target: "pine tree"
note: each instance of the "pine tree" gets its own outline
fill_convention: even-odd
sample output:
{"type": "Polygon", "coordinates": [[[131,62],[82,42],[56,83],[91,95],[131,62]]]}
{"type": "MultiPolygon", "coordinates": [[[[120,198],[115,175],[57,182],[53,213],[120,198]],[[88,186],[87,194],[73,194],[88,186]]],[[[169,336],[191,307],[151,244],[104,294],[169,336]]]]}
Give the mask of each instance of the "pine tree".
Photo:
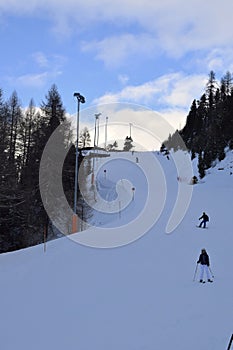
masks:
{"type": "Polygon", "coordinates": [[[199,175],[201,179],[204,178],[205,174],[205,168],[204,161],[202,156],[202,152],[200,152],[198,156],[198,165],[199,175]]]}
{"type": "Polygon", "coordinates": [[[1,237],[0,239],[2,243],[1,248],[1,252],[14,249],[20,247],[21,236],[20,235],[20,223],[19,208],[23,200],[23,195],[19,188],[19,176],[22,164],[21,156],[19,152],[18,141],[18,131],[22,115],[19,101],[15,90],[10,99],[6,102],[4,102],[1,93],[0,112],[1,140],[1,153],[0,157],[1,161],[0,168],[0,227],[1,237]]]}
{"type": "MultiPolygon", "coordinates": [[[[218,84],[215,77],[215,74],[212,70],[209,74],[209,78],[206,86],[206,90],[199,100],[195,100],[193,101],[183,129],[179,132],[191,154],[192,160],[198,153],[199,164],[198,164],[201,177],[205,176],[205,171],[214,164],[216,159],[220,160],[224,159],[226,146],[233,149],[233,91],[232,76],[230,72],[228,71],[221,80],[221,84],[218,84]]],[[[168,137],[168,145],[174,137],[176,133],[168,137]]]]}
{"type": "Polygon", "coordinates": [[[212,71],[210,71],[209,75],[209,79],[207,83],[206,90],[206,94],[208,101],[208,107],[211,113],[214,107],[214,97],[216,89],[216,84],[217,84],[215,76],[215,73],[212,71]]]}
{"type": "Polygon", "coordinates": [[[9,113],[7,104],[4,102],[3,97],[3,93],[1,89],[0,90],[0,164],[1,174],[3,177],[5,172],[4,170],[7,165],[7,164],[8,159],[7,154],[9,154],[9,126],[8,119],[9,113]]]}
{"type": "MultiPolygon", "coordinates": [[[[41,102],[41,107],[43,123],[40,130],[39,141],[39,148],[36,149],[38,153],[36,157],[40,161],[45,146],[50,137],[56,129],[60,124],[66,122],[65,111],[61,98],[61,97],[55,84],[53,84],[45,97],[45,101],[41,102]]],[[[42,178],[41,182],[43,185],[43,193],[47,193],[48,198],[54,196],[54,204],[58,200],[56,191],[58,190],[56,185],[60,180],[56,171],[57,163],[57,158],[59,164],[59,159],[60,155],[56,151],[55,147],[51,158],[47,158],[46,169],[43,169],[44,178],[42,178]],[[54,178],[53,184],[46,182],[50,178],[54,178]]],[[[37,196],[38,206],[40,209],[40,220],[41,230],[44,231],[49,240],[56,237],[56,231],[53,230],[52,224],[49,219],[48,215],[44,209],[43,204],[40,197],[37,196]]],[[[65,149],[67,142],[66,137],[69,133],[68,129],[67,131],[67,135],[60,135],[65,149]]],[[[57,208],[55,204],[53,209],[52,207],[50,215],[57,215],[57,208]]],[[[39,167],[40,163],[38,163],[37,174],[37,182],[39,185],[39,167]]],[[[68,122],[67,129],[70,127],[68,122]]]]}
{"type": "Polygon", "coordinates": [[[79,148],[84,148],[88,146],[90,146],[91,140],[90,134],[88,129],[87,127],[83,127],[85,128],[80,132],[79,139],[79,148]]]}
{"type": "Polygon", "coordinates": [[[129,151],[134,147],[132,143],[133,143],[133,140],[131,136],[126,136],[124,144],[123,151],[129,151]]]}
{"type": "Polygon", "coordinates": [[[193,139],[195,135],[195,130],[197,122],[197,104],[195,99],[194,99],[191,106],[190,111],[187,117],[185,126],[184,127],[182,131],[181,129],[181,134],[182,138],[184,138],[186,142],[186,144],[189,149],[192,148],[193,144],[193,139]]]}
{"type": "MultiPolygon", "coordinates": [[[[24,156],[24,164],[20,184],[23,191],[25,200],[24,209],[19,207],[21,210],[21,227],[23,230],[23,242],[24,246],[37,244],[43,241],[45,232],[47,239],[55,238],[60,235],[53,227],[44,208],[40,193],[39,176],[41,158],[46,144],[52,134],[61,123],[66,124],[65,111],[62,104],[61,98],[55,85],[52,86],[41,105],[41,110],[35,111],[33,100],[30,101],[28,109],[26,111],[23,125],[22,140],[22,153],[24,156]]],[[[54,178],[54,186],[47,187],[50,195],[53,190],[56,199],[56,179],[57,175],[56,170],[56,157],[60,158],[60,154],[56,154],[56,149],[54,149],[52,158],[48,159],[46,166],[47,175],[54,178]]],[[[61,143],[63,143],[64,148],[68,146],[70,142],[69,137],[71,137],[70,126],[68,122],[64,130],[64,135],[62,135],[61,143]]],[[[46,177],[42,183],[47,184],[46,177]]],[[[56,208],[53,209],[56,213],[56,208]]]]}
{"type": "Polygon", "coordinates": [[[118,148],[118,144],[117,141],[114,141],[112,145],[111,143],[107,145],[107,151],[114,151],[118,148]]]}
{"type": "Polygon", "coordinates": [[[17,151],[18,131],[18,130],[22,116],[21,108],[19,100],[16,92],[15,90],[12,94],[10,99],[8,103],[9,110],[10,128],[10,134],[9,157],[9,161],[14,163],[16,151],[17,151]]]}

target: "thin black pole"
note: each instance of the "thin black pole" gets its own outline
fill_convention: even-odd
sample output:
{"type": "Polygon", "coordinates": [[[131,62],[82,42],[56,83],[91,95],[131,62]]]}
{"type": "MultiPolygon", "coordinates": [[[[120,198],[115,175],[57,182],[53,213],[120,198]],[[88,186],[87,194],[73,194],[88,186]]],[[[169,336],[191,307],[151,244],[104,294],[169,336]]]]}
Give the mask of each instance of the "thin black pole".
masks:
{"type": "Polygon", "coordinates": [[[197,262],[196,266],[193,278],[193,281],[195,281],[197,271],[198,265],[198,264],[197,262]]]}
{"type": "Polygon", "coordinates": [[[74,213],[77,214],[77,199],[78,181],[78,157],[79,151],[78,147],[79,137],[79,120],[80,106],[80,102],[83,103],[85,103],[85,98],[79,93],[74,93],[74,97],[78,98],[77,99],[77,132],[76,149],[75,168],[75,180],[74,199],[74,213]]]}
{"type": "Polygon", "coordinates": [[[107,131],[108,117],[106,117],[105,130],[105,151],[107,148],[107,131]]]}
{"type": "Polygon", "coordinates": [[[227,350],[230,350],[233,340],[233,335],[232,333],[231,337],[227,350]]]}
{"type": "Polygon", "coordinates": [[[76,148],[75,168],[75,181],[74,198],[74,212],[76,215],[77,211],[77,196],[78,178],[78,152],[79,152],[78,148],[79,130],[79,118],[80,102],[78,98],[77,109],[77,125],[76,129],[77,131],[76,148]]]}

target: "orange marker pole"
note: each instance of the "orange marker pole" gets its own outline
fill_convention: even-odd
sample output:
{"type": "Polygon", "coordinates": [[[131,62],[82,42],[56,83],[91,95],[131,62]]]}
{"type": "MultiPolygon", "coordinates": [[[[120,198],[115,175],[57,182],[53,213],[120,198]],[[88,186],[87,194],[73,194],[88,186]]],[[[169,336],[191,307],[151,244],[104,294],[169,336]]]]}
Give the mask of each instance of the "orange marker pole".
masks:
{"type": "Polygon", "coordinates": [[[78,216],[75,214],[73,214],[72,221],[72,233],[74,233],[78,232],[78,216]]]}

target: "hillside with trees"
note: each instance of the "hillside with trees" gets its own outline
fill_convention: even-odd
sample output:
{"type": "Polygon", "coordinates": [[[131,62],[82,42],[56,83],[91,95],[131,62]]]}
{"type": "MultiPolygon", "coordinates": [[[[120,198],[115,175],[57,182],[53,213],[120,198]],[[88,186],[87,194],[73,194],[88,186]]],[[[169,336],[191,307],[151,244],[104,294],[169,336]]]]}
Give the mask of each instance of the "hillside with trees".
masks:
{"type": "Polygon", "coordinates": [[[211,167],[216,162],[214,161],[224,159],[226,149],[233,149],[233,93],[232,74],[228,71],[219,82],[215,79],[215,72],[210,71],[204,94],[198,100],[194,99],[191,105],[190,110],[187,116],[186,123],[183,129],[179,131],[178,130],[164,142],[165,146],[169,149],[178,147],[177,138],[177,133],[181,136],[188,150],[190,151],[192,158],[198,157],[198,165],[200,178],[204,177],[207,169],[211,167]]]}
{"type": "MultiPolygon", "coordinates": [[[[70,143],[72,136],[71,126],[66,117],[66,113],[56,86],[53,84],[41,105],[39,109],[35,107],[33,100],[31,100],[27,109],[22,109],[16,92],[14,91],[8,101],[4,101],[2,89],[0,92],[0,253],[18,249],[37,244],[43,242],[45,235],[47,240],[56,238],[59,234],[53,227],[44,209],[40,193],[39,184],[39,169],[41,157],[45,146],[49,138],[58,125],[62,123],[66,125],[64,139],[64,143],[70,143]]],[[[66,196],[71,205],[73,200],[74,176],[75,152],[75,147],[71,145],[63,170],[63,180],[66,196]]]]}
{"type": "MultiPolygon", "coordinates": [[[[38,109],[35,105],[32,98],[26,110],[22,108],[16,91],[14,91],[8,100],[4,100],[2,91],[0,88],[0,253],[23,248],[41,243],[45,240],[50,240],[61,236],[60,232],[53,227],[44,208],[39,187],[39,175],[40,161],[46,144],[55,129],[61,124],[65,125],[63,138],[67,153],[63,168],[62,177],[64,190],[68,203],[73,207],[74,178],[75,166],[75,148],[71,125],[66,116],[66,112],[56,85],[52,86],[38,109]]],[[[200,178],[204,177],[207,169],[214,165],[216,161],[224,159],[226,149],[233,149],[233,86],[231,73],[227,72],[219,82],[215,77],[215,73],[210,71],[204,94],[198,99],[194,99],[191,105],[184,128],[169,136],[163,145],[169,154],[169,150],[180,148],[179,139],[182,138],[193,159],[197,157],[200,178]]],[[[80,132],[79,147],[88,148],[91,142],[89,130],[85,128],[80,132]]],[[[134,147],[132,138],[127,136],[123,147],[123,151],[130,151],[134,147]]],[[[116,141],[106,147],[108,151],[118,150],[118,145],[116,141]]],[[[78,194],[79,200],[82,201],[80,193],[78,194]]],[[[91,172],[91,168],[87,171],[91,172]]]]}

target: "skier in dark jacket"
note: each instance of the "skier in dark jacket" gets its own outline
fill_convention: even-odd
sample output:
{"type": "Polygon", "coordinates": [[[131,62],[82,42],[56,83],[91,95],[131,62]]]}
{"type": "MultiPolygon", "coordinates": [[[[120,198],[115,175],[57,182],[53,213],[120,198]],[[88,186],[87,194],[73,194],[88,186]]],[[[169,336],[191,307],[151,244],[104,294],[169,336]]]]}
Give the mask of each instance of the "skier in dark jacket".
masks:
{"type": "Polygon", "coordinates": [[[202,248],[201,253],[197,262],[197,264],[200,264],[201,266],[200,279],[200,283],[205,283],[204,279],[203,281],[204,271],[206,274],[208,282],[214,282],[211,279],[209,269],[210,264],[209,257],[205,249],[203,249],[202,248]]]}
{"type": "Polygon", "coordinates": [[[202,220],[199,225],[199,227],[202,227],[202,223],[204,228],[206,228],[206,222],[210,221],[209,220],[209,217],[208,216],[204,211],[202,215],[199,219],[200,220],[202,220]]]}

